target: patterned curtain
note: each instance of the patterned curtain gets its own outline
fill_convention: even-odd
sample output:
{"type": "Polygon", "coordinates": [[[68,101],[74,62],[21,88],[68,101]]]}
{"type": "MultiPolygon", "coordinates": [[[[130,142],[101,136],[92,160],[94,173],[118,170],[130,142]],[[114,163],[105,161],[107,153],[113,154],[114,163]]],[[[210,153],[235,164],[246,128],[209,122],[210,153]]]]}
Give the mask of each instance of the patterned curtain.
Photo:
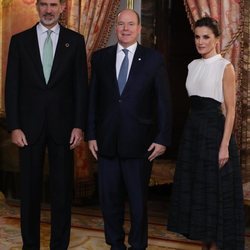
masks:
{"type": "MultiPolygon", "coordinates": [[[[86,43],[88,65],[90,70],[90,60],[92,52],[97,49],[105,46],[111,33],[111,29],[114,23],[120,1],[118,0],[68,0],[66,12],[64,14],[64,21],[67,27],[84,35],[86,43]]],[[[94,165],[94,161],[88,149],[87,143],[83,142],[75,151],[75,202],[80,204],[83,198],[90,197],[95,190],[95,185],[94,174],[95,170],[94,165]]]]}
{"type": "Polygon", "coordinates": [[[88,60],[91,56],[91,54],[95,49],[100,48],[105,46],[108,40],[113,23],[114,25],[116,14],[119,6],[120,0],[68,0],[67,11],[68,18],[67,23],[68,28],[75,30],[84,35],[86,42],[87,50],[87,54],[88,60]]]}
{"type": "Polygon", "coordinates": [[[242,67],[242,48],[241,50],[242,42],[243,25],[242,18],[242,13],[244,6],[243,1],[229,0],[184,0],[184,2],[189,20],[192,28],[193,29],[195,21],[200,18],[204,16],[210,16],[214,18],[219,21],[221,28],[222,33],[220,43],[220,48],[217,48],[223,56],[232,62],[235,68],[237,77],[238,88],[237,95],[237,99],[235,127],[235,131],[238,144],[241,150],[242,146],[242,133],[241,129],[242,119],[242,98],[241,89],[242,79],[241,75],[242,67]]]}
{"type": "Polygon", "coordinates": [[[221,42],[220,46],[221,54],[231,61],[238,70],[238,66],[240,55],[240,50],[241,44],[240,44],[242,31],[241,8],[240,1],[230,0],[186,0],[184,1],[188,15],[192,28],[194,27],[194,22],[198,19],[204,16],[210,16],[218,20],[221,26],[222,33],[221,38],[221,42]]]}
{"type": "Polygon", "coordinates": [[[250,0],[244,0],[244,7],[242,12],[243,16],[243,28],[242,45],[241,68],[242,68],[241,75],[241,84],[242,106],[242,136],[241,157],[241,162],[242,170],[243,182],[250,182],[250,124],[250,118],[249,120],[250,114],[250,48],[249,44],[250,38],[250,0]]]}

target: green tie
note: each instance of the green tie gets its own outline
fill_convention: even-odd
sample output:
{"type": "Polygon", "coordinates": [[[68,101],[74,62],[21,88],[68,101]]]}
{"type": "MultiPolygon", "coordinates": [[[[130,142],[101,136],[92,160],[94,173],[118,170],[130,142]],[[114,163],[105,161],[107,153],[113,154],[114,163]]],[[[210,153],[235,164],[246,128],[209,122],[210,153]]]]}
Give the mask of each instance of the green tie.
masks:
{"type": "Polygon", "coordinates": [[[51,36],[52,31],[51,30],[47,30],[47,37],[44,43],[43,52],[43,56],[42,60],[44,76],[47,84],[49,79],[52,66],[53,60],[53,45],[52,41],[51,36]]]}

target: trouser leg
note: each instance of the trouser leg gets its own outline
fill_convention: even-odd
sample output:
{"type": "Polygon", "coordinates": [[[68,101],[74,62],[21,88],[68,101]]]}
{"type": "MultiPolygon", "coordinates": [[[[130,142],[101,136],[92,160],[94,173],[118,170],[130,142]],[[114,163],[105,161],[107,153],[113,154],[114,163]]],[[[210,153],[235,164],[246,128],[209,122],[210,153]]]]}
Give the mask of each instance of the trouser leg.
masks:
{"type": "Polygon", "coordinates": [[[30,145],[20,149],[20,157],[21,179],[21,231],[23,242],[23,249],[26,250],[33,249],[31,250],[36,250],[40,249],[40,208],[42,189],[43,165],[44,161],[45,147],[44,141],[40,140],[39,142],[34,145],[30,145]]]}
{"type": "Polygon", "coordinates": [[[131,222],[131,228],[129,234],[128,242],[132,247],[132,249],[146,249],[147,245],[148,235],[148,229],[147,206],[147,200],[148,188],[152,165],[147,159],[139,158],[141,159],[126,159],[122,161],[123,176],[128,196],[130,212],[131,222]]]}
{"type": "Polygon", "coordinates": [[[70,239],[71,217],[72,194],[73,188],[73,151],[69,149],[69,144],[65,145],[59,145],[54,142],[51,138],[48,142],[48,150],[50,169],[50,186],[51,214],[51,234],[50,249],[57,250],[64,250],[68,249],[70,239]]]}
{"type": "Polygon", "coordinates": [[[122,176],[122,172],[119,159],[117,158],[109,158],[99,157],[98,169],[99,187],[100,200],[103,216],[104,222],[105,236],[107,244],[111,245],[111,250],[121,250],[126,249],[124,243],[125,235],[123,227],[124,221],[124,185],[122,176]]]}

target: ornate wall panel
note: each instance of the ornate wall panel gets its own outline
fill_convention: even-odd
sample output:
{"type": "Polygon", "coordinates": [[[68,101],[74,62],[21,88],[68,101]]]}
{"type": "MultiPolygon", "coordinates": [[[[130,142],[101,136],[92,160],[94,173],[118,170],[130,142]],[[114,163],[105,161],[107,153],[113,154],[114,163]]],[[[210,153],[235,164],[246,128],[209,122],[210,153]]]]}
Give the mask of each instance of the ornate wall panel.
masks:
{"type": "Polygon", "coordinates": [[[241,80],[240,93],[242,96],[241,100],[242,100],[241,106],[242,110],[241,112],[242,116],[241,129],[242,133],[241,134],[241,162],[243,178],[243,182],[250,182],[250,44],[249,46],[250,40],[250,0],[245,0],[244,5],[242,11],[242,15],[244,26],[243,24],[242,45],[242,49],[241,54],[242,52],[241,63],[241,80]]]}

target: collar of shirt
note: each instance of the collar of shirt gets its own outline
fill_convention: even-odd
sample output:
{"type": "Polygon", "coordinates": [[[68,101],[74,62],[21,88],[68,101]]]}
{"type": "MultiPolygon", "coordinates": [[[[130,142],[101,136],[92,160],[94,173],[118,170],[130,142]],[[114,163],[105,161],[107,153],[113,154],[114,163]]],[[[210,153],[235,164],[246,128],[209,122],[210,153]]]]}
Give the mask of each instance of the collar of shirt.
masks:
{"type": "MultiPolygon", "coordinates": [[[[125,56],[124,52],[121,50],[125,48],[118,43],[117,45],[116,62],[116,75],[118,80],[118,77],[121,65],[123,60],[125,56]]],[[[127,77],[128,77],[132,63],[133,59],[137,46],[137,42],[132,45],[126,48],[127,49],[129,50],[128,57],[129,61],[128,72],[127,77]]]]}
{"type": "MultiPolygon", "coordinates": [[[[46,32],[47,32],[48,28],[47,28],[39,22],[37,25],[37,30],[38,34],[42,34],[46,32]]],[[[54,32],[51,33],[54,33],[58,35],[59,35],[60,30],[60,25],[58,23],[50,29],[54,32]]]]}
{"type": "MultiPolygon", "coordinates": [[[[42,58],[43,53],[43,49],[44,43],[46,39],[47,35],[46,33],[48,29],[43,25],[40,23],[38,23],[36,28],[37,32],[38,41],[40,54],[41,58],[42,58]]],[[[59,36],[60,29],[60,25],[58,23],[50,30],[54,31],[51,33],[51,37],[53,45],[53,55],[54,57],[55,53],[59,36]]]]}
{"type": "MultiPolygon", "coordinates": [[[[135,43],[125,49],[128,49],[130,51],[128,52],[134,54],[136,50],[137,46],[137,42],[135,43]]],[[[121,50],[125,48],[120,44],[118,42],[117,47],[117,54],[121,52],[123,51],[121,50]]]]}

